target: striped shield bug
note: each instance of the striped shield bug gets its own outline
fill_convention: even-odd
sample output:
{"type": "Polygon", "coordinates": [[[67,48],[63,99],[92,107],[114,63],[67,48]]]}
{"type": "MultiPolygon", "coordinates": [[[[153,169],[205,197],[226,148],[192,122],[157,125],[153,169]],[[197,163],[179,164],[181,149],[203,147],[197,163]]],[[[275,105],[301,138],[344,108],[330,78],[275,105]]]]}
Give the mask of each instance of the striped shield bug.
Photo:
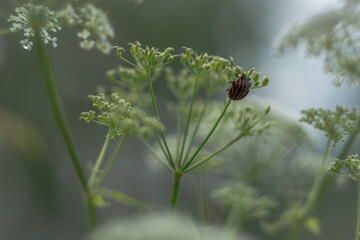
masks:
{"type": "Polygon", "coordinates": [[[240,77],[235,76],[239,78],[235,80],[230,82],[231,84],[231,86],[227,89],[229,98],[232,100],[240,100],[246,97],[252,84],[251,85],[250,79],[248,79],[245,73],[242,73],[240,77]]]}

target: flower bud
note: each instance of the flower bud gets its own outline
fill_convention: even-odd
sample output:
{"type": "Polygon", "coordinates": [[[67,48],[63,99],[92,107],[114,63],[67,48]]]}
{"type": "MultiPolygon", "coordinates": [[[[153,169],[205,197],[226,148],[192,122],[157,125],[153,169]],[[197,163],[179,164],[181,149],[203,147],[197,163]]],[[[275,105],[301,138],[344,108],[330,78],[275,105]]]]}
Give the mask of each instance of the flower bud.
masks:
{"type": "Polygon", "coordinates": [[[251,67],[247,72],[246,74],[247,78],[250,78],[252,74],[255,69],[255,67],[251,67]]]}
{"type": "Polygon", "coordinates": [[[230,57],[230,68],[232,69],[234,66],[234,61],[233,57],[230,57]]]}
{"type": "Polygon", "coordinates": [[[267,86],[269,82],[269,77],[267,76],[263,78],[262,82],[262,86],[267,86]]]}
{"type": "Polygon", "coordinates": [[[267,115],[270,111],[270,106],[269,104],[265,110],[264,114],[267,115]]]}
{"type": "Polygon", "coordinates": [[[172,55],[170,55],[167,60],[168,63],[172,62],[174,58],[174,56],[172,55]]]}
{"type": "Polygon", "coordinates": [[[259,81],[259,78],[260,72],[256,72],[253,78],[254,81],[257,82],[259,81]]]}
{"type": "Polygon", "coordinates": [[[190,58],[192,54],[192,50],[190,48],[186,48],[186,57],[189,58],[190,58]]]}
{"type": "Polygon", "coordinates": [[[208,54],[206,52],[203,56],[202,60],[202,64],[205,64],[208,58],[208,54]]]}

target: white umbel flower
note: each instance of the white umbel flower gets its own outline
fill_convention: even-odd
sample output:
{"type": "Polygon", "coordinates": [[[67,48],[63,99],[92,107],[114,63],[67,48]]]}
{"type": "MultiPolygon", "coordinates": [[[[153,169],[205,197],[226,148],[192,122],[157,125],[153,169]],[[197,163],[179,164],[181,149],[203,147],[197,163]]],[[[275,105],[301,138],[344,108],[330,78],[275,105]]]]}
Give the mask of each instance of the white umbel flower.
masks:
{"type": "Polygon", "coordinates": [[[50,35],[50,32],[56,32],[62,29],[60,25],[57,18],[55,17],[55,13],[48,8],[42,5],[34,5],[29,3],[15,9],[16,15],[10,15],[8,21],[12,22],[12,26],[9,31],[15,32],[24,31],[24,35],[26,39],[19,41],[25,50],[31,50],[33,43],[31,40],[35,35],[35,34],[39,34],[40,38],[45,44],[52,43],[53,47],[57,47],[57,38],[50,35]]]}

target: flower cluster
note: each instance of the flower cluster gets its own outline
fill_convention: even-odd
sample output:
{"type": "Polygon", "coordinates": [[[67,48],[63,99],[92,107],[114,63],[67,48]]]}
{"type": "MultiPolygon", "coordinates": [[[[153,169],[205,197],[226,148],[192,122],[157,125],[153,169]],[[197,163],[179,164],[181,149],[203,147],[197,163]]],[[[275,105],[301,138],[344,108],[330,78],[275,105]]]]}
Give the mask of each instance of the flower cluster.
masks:
{"type": "MultiPolygon", "coordinates": [[[[109,70],[107,73],[107,76],[114,85],[111,90],[118,93],[125,98],[132,104],[135,104],[143,109],[146,109],[147,104],[151,102],[149,93],[145,90],[147,86],[144,82],[146,78],[145,73],[141,69],[137,68],[130,68],[119,66],[118,68],[109,70]]],[[[156,79],[156,75],[155,77],[152,79],[156,79]]]]}
{"type": "MultiPolygon", "coordinates": [[[[243,69],[239,66],[234,64],[234,60],[231,56],[228,60],[218,56],[210,56],[206,53],[202,54],[197,54],[190,48],[185,48],[185,52],[180,54],[181,58],[181,63],[185,66],[196,76],[201,76],[206,75],[207,79],[209,73],[219,73],[224,74],[217,78],[216,81],[207,81],[203,84],[207,87],[215,87],[220,84],[225,85],[229,81],[233,81],[235,76],[239,76],[243,69]]],[[[252,88],[255,88],[268,85],[269,78],[265,76],[261,81],[260,78],[260,72],[254,72],[255,68],[251,68],[250,70],[246,72],[247,77],[253,81],[252,88]]]]}
{"type": "Polygon", "coordinates": [[[344,135],[348,135],[354,131],[358,131],[357,126],[358,121],[360,121],[360,115],[358,115],[356,110],[354,107],[352,110],[338,106],[337,106],[335,111],[327,110],[321,108],[317,109],[311,108],[306,110],[302,110],[301,113],[306,115],[300,119],[300,121],[309,123],[315,127],[315,128],[325,132],[325,136],[329,138],[334,141],[333,146],[336,146],[337,141],[345,141],[344,135]]]}
{"type": "Polygon", "coordinates": [[[217,190],[213,192],[213,199],[222,207],[226,209],[230,212],[236,213],[240,220],[248,220],[263,219],[267,217],[272,209],[276,206],[276,203],[271,197],[267,196],[258,197],[255,190],[253,188],[240,183],[225,187],[217,190]]]}
{"type": "Polygon", "coordinates": [[[355,155],[351,155],[349,156],[344,160],[339,159],[335,159],[335,160],[329,168],[328,171],[332,172],[345,175],[352,179],[356,181],[360,181],[360,162],[359,157],[356,153],[355,155]]]}
{"type": "MultiPolygon", "coordinates": [[[[147,46],[144,48],[142,48],[140,43],[138,42],[134,42],[136,43],[131,43],[130,52],[136,62],[136,64],[131,64],[149,72],[156,69],[161,68],[164,64],[169,63],[174,59],[174,57],[171,53],[175,50],[174,49],[170,47],[166,49],[163,51],[159,51],[159,50],[154,48],[154,47],[151,48],[147,46]]],[[[122,53],[123,49],[119,47],[117,47],[117,55],[124,60],[125,60],[122,56],[122,53]]],[[[127,61],[127,59],[126,62],[131,63],[127,61]]]]}
{"type": "Polygon", "coordinates": [[[27,38],[19,42],[26,50],[31,50],[33,43],[31,40],[37,33],[40,38],[45,44],[52,43],[55,48],[57,45],[57,38],[51,36],[49,32],[56,32],[65,27],[78,28],[82,30],[77,34],[81,38],[80,47],[87,49],[91,49],[95,46],[101,51],[106,54],[108,54],[112,47],[108,39],[114,37],[114,31],[109,22],[105,13],[91,4],[85,4],[87,5],[75,9],[69,3],[64,9],[57,11],[51,11],[49,8],[42,5],[34,5],[29,3],[15,9],[16,15],[10,15],[9,20],[7,21],[14,23],[10,29],[13,32],[24,31],[24,36],[27,38]]]}
{"type": "Polygon", "coordinates": [[[269,121],[263,124],[259,127],[257,127],[261,122],[261,121],[270,111],[270,106],[267,106],[265,110],[261,115],[258,110],[253,108],[253,107],[249,105],[239,110],[233,109],[235,110],[230,110],[228,113],[228,117],[233,120],[236,129],[243,135],[256,135],[261,134],[263,130],[268,128],[274,123],[270,121],[269,121]]]}
{"type": "Polygon", "coordinates": [[[78,37],[81,39],[80,46],[85,49],[91,49],[95,46],[102,52],[105,54],[109,54],[112,46],[108,39],[114,37],[114,31],[112,27],[109,23],[107,16],[103,11],[97,8],[91,4],[86,4],[86,5],[75,10],[71,5],[67,5],[63,10],[57,12],[56,15],[62,25],[70,27],[78,27],[82,30],[78,33],[78,37]]]}
{"type": "Polygon", "coordinates": [[[306,23],[301,26],[293,26],[291,31],[286,34],[281,40],[278,47],[279,51],[282,52],[287,49],[293,48],[301,43],[305,43],[307,54],[313,56],[324,56],[325,70],[328,73],[335,74],[336,78],[334,84],[339,87],[343,82],[347,82],[349,86],[355,85],[360,83],[360,67],[358,63],[360,61],[360,57],[357,53],[360,49],[359,35],[360,33],[360,17],[359,13],[360,1],[344,0],[344,4],[341,8],[329,11],[312,18],[306,23]]]}
{"type": "Polygon", "coordinates": [[[55,48],[57,45],[57,38],[51,36],[49,32],[56,32],[61,29],[59,22],[55,15],[54,11],[52,11],[48,8],[42,5],[35,6],[31,3],[27,3],[21,7],[16,8],[15,11],[18,15],[10,15],[8,21],[13,23],[10,29],[11,32],[15,32],[24,31],[24,35],[26,39],[19,41],[25,50],[31,50],[33,45],[31,38],[38,34],[41,39],[45,44],[52,43],[55,48]]]}
{"type": "Polygon", "coordinates": [[[115,239],[122,239],[141,240],[145,239],[150,240],[163,240],[167,239],[180,240],[186,239],[187,240],[201,240],[205,239],[210,240],[215,240],[219,239],[228,240],[244,240],[250,238],[242,236],[240,237],[228,230],[224,229],[220,229],[210,226],[203,226],[191,220],[191,218],[174,213],[172,214],[158,214],[152,213],[150,214],[144,214],[134,217],[113,221],[97,229],[91,235],[90,240],[115,239]]]}
{"type": "Polygon", "coordinates": [[[130,104],[120,97],[118,93],[112,93],[110,99],[108,99],[103,92],[98,95],[90,95],[89,98],[93,103],[93,107],[97,109],[100,113],[97,115],[95,111],[91,110],[90,111],[81,113],[80,119],[85,121],[87,123],[94,122],[106,126],[110,127],[112,130],[112,139],[118,136],[125,135],[127,136],[132,135],[137,135],[145,137],[150,137],[154,131],[162,129],[163,127],[155,118],[149,117],[142,111],[138,109],[132,109],[130,104]]]}

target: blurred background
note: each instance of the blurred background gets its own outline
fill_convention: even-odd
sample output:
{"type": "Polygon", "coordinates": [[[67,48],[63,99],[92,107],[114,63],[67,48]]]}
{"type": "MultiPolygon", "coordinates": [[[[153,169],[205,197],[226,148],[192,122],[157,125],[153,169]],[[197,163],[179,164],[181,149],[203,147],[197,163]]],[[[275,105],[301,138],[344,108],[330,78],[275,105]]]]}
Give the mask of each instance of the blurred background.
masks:
{"type": "MultiPolygon", "coordinates": [[[[248,99],[271,105],[273,111],[287,116],[290,120],[298,121],[301,109],[312,107],[334,108],[338,105],[351,107],[360,105],[359,87],[349,87],[345,84],[339,89],[332,84],[333,76],[323,74],[321,60],[304,58],[301,48],[283,56],[276,55],[274,45],[279,35],[288,29],[291,22],[302,22],[314,14],[339,6],[340,2],[333,0],[306,0],[300,1],[268,0],[145,0],[140,4],[124,0],[104,0],[94,3],[107,13],[117,35],[111,42],[126,49],[129,42],[139,41],[143,44],[162,49],[173,46],[178,53],[183,46],[190,47],[198,52],[205,52],[227,58],[233,55],[235,63],[247,69],[253,66],[270,78],[269,86],[253,92],[248,99]]],[[[23,37],[21,33],[0,35],[0,239],[78,239],[88,232],[87,213],[82,190],[72,165],[49,102],[36,50],[24,51],[19,42],[23,37]]],[[[57,34],[59,46],[55,49],[48,47],[60,95],[79,155],[85,168],[89,161],[94,161],[104,140],[106,129],[79,121],[80,112],[89,110],[91,105],[87,95],[94,94],[98,85],[110,86],[106,76],[106,71],[119,65],[120,61],[113,52],[108,57],[96,50],[88,51],[79,48],[75,30],[64,30],[57,34]]],[[[169,172],[153,173],[144,162],[147,152],[136,139],[129,139],[105,185],[110,188],[118,189],[133,197],[167,206],[170,196],[172,181],[169,172]]],[[[340,193],[336,191],[330,191],[315,213],[323,224],[321,237],[305,233],[303,239],[352,239],[355,230],[356,210],[356,192],[351,185],[340,193]]],[[[188,174],[184,179],[180,190],[179,209],[196,217],[196,178],[188,174]]],[[[169,134],[176,131],[171,116],[166,115],[165,103],[170,94],[161,80],[155,82],[154,87],[160,107],[160,114],[169,134]]],[[[99,221],[103,223],[115,217],[131,215],[143,210],[114,202],[110,207],[99,209],[99,221]]],[[[0,4],[0,29],[8,28],[7,16],[14,13],[15,3],[19,1],[2,0],[0,4]]],[[[325,144],[323,134],[313,131],[309,133],[315,144],[314,151],[320,153],[325,144]]],[[[244,230],[257,239],[279,239],[279,235],[265,237],[257,234],[258,225],[254,224],[244,230]]],[[[208,190],[218,187],[217,177],[209,179],[208,190]]],[[[332,153],[336,156],[336,148],[332,153]]]]}

